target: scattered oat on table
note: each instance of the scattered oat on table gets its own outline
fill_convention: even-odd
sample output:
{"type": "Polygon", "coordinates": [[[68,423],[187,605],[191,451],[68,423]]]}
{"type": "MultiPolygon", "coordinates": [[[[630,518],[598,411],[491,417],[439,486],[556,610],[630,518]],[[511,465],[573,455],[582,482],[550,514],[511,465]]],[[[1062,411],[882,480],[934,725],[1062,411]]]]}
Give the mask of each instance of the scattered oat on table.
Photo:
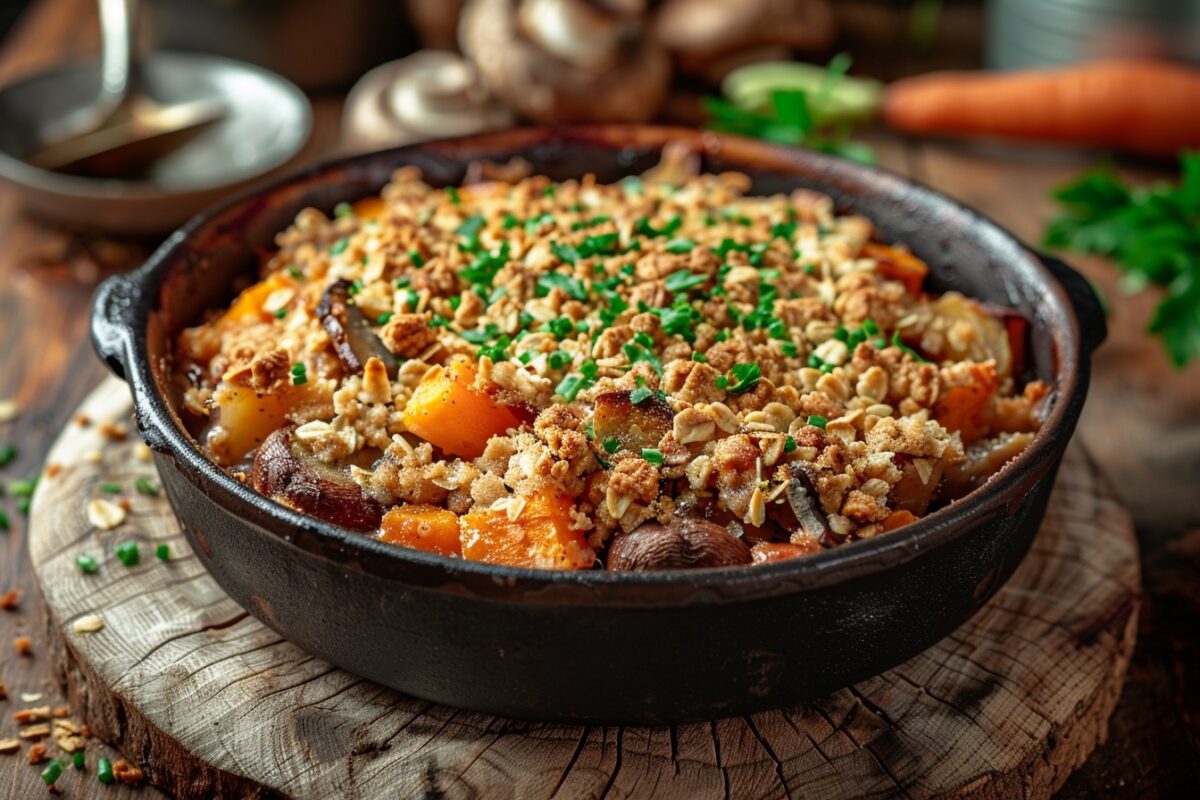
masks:
{"type": "Polygon", "coordinates": [[[0,399],[0,423],[5,423],[10,422],[17,418],[21,412],[20,406],[14,399],[0,399]]]}
{"type": "Polygon", "coordinates": [[[120,505],[101,498],[97,498],[88,502],[87,509],[87,516],[90,523],[100,530],[111,530],[122,524],[126,518],[126,511],[120,505]]]}
{"type": "Polygon", "coordinates": [[[41,693],[21,693],[20,698],[22,702],[29,703],[37,702],[42,699],[44,695],[41,693]]]}
{"type": "Polygon", "coordinates": [[[1,740],[0,741],[0,754],[11,754],[20,750],[20,741],[17,739],[10,738],[1,740]]]}
{"type": "Polygon", "coordinates": [[[74,622],[73,627],[74,631],[80,634],[95,633],[103,629],[104,623],[102,619],[96,614],[91,614],[80,618],[74,622]]]}
{"type": "Polygon", "coordinates": [[[23,739],[30,740],[42,739],[50,735],[51,729],[49,724],[41,723],[40,724],[32,725],[19,729],[18,736],[23,739]]]}

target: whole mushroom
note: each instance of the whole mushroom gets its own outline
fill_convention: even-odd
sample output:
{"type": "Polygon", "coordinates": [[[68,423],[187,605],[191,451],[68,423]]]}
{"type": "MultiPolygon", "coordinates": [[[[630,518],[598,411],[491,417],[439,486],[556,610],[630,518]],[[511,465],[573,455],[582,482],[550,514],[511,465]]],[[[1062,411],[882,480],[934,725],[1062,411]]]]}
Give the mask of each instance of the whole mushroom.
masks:
{"type": "Polygon", "coordinates": [[[666,0],[658,11],[654,27],[656,39],[677,57],[681,70],[717,83],[732,68],[755,61],[788,58],[794,51],[821,52],[832,46],[836,33],[836,22],[828,0],[666,0]]]}
{"type": "Polygon", "coordinates": [[[646,523],[630,532],[616,535],[609,545],[605,567],[610,571],[653,571],[669,569],[695,569],[750,564],[752,558],[750,548],[721,525],[696,517],[678,515],[665,524],[654,522],[646,523]]]}
{"type": "Polygon", "coordinates": [[[643,31],[644,2],[634,0],[469,0],[460,19],[459,41],[462,51],[474,62],[488,88],[519,114],[538,122],[607,121],[639,122],[652,118],[664,103],[670,78],[670,61],[664,48],[643,31]]]}

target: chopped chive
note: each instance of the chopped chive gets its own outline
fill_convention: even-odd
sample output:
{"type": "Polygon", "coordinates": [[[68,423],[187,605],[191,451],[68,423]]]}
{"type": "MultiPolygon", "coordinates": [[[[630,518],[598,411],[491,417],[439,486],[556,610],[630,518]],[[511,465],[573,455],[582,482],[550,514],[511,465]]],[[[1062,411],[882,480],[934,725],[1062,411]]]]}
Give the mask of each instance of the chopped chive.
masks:
{"type": "Polygon", "coordinates": [[[445,186],[445,192],[453,205],[458,205],[462,202],[457,188],[453,186],[445,186]]]}
{"type": "Polygon", "coordinates": [[[291,277],[297,279],[303,279],[305,275],[304,271],[293,265],[288,267],[288,272],[291,277]]]}
{"type": "Polygon", "coordinates": [[[426,261],[423,255],[418,250],[414,249],[408,252],[408,255],[412,265],[418,268],[425,266],[426,261]]]}
{"type": "Polygon", "coordinates": [[[707,358],[705,354],[698,351],[694,351],[691,355],[691,360],[696,362],[703,363],[707,363],[707,358]]]}
{"type": "Polygon", "coordinates": [[[825,417],[818,415],[810,415],[807,419],[807,424],[823,429],[825,429],[828,421],[825,417]]]}
{"type": "Polygon", "coordinates": [[[631,391],[629,398],[631,403],[635,405],[639,405],[653,395],[654,391],[644,386],[640,386],[631,391]]]}
{"type": "Polygon", "coordinates": [[[98,569],[98,563],[94,556],[84,553],[76,555],[75,562],[78,569],[85,574],[94,574],[98,569]]]}
{"type": "Polygon", "coordinates": [[[63,764],[59,759],[55,758],[50,761],[40,774],[42,780],[48,786],[52,786],[59,778],[63,770],[63,764]]]}
{"type": "Polygon", "coordinates": [[[607,437],[603,443],[603,448],[607,454],[615,453],[620,447],[620,441],[615,437],[607,437]]]}
{"type": "Polygon", "coordinates": [[[672,254],[685,254],[691,252],[694,248],[696,243],[693,240],[682,237],[678,237],[668,241],[664,247],[665,251],[672,254]]]}
{"type": "Polygon", "coordinates": [[[862,330],[869,336],[873,336],[879,333],[879,328],[872,318],[866,318],[862,324],[862,330]]]}
{"type": "Polygon", "coordinates": [[[353,215],[354,213],[353,208],[349,202],[340,202],[334,206],[334,218],[345,218],[353,215]]]}
{"type": "Polygon", "coordinates": [[[72,754],[72,763],[75,769],[82,771],[85,767],[85,754],[81,749],[72,754]]]}
{"type": "Polygon", "coordinates": [[[115,552],[116,556],[125,566],[130,567],[136,566],[140,561],[140,550],[137,542],[133,540],[129,540],[117,545],[115,552]]]}
{"type": "Polygon", "coordinates": [[[717,388],[724,389],[728,386],[728,378],[724,375],[719,375],[714,379],[714,384],[717,388]]]}
{"type": "Polygon", "coordinates": [[[118,494],[122,491],[119,483],[107,482],[100,485],[100,490],[109,494],[118,494]]]}
{"type": "Polygon", "coordinates": [[[102,783],[106,784],[110,784],[114,782],[114,777],[112,763],[108,758],[101,756],[97,762],[97,780],[102,783]]]}
{"type": "Polygon", "coordinates": [[[273,312],[274,316],[278,319],[282,319],[286,317],[287,312],[287,308],[281,308],[273,312]]]}
{"type": "Polygon", "coordinates": [[[834,334],[834,338],[840,341],[846,342],[849,338],[849,332],[844,326],[838,325],[835,330],[834,334]]]}
{"type": "Polygon", "coordinates": [[[307,382],[306,366],[303,362],[292,365],[291,371],[292,381],[293,385],[301,385],[307,382]]]}
{"type": "Polygon", "coordinates": [[[643,448],[641,452],[642,458],[653,464],[663,464],[663,454],[658,448],[643,448]]]}
{"type": "Polygon", "coordinates": [[[341,254],[348,248],[349,240],[347,237],[342,237],[332,244],[329,249],[329,254],[332,256],[336,256],[341,254]]]}
{"type": "Polygon", "coordinates": [[[35,490],[36,486],[36,481],[14,481],[8,485],[8,489],[11,494],[16,497],[31,497],[35,490]]]}
{"type": "Polygon", "coordinates": [[[0,509],[0,530],[10,530],[10,521],[8,517],[6,512],[2,509],[0,509]]]}
{"type": "Polygon", "coordinates": [[[149,478],[144,476],[137,479],[134,484],[135,490],[140,494],[152,496],[157,496],[159,493],[159,487],[149,478]]]}
{"type": "Polygon", "coordinates": [[[798,354],[798,349],[795,343],[790,341],[781,343],[781,350],[785,356],[795,358],[798,354]]]}
{"type": "Polygon", "coordinates": [[[791,452],[797,449],[797,444],[792,436],[788,435],[786,439],[784,447],[784,452],[791,452]]]}
{"type": "Polygon", "coordinates": [[[31,504],[31,500],[28,498],[21,498],[18,504],[18,509],[21,514],[26,515],[30,514],[31,504]]]}
{"type": "Polygon", "coordinates": [[[387,324],[394,315],[394,312],[390,311],[387,311],[382,313],[377,317],[376,321],[378,325],[382,326],[387,324]]]}
{"type": "Polygon", "coordinates": [[[761,369],[757,363],[741,363],[733,365],[731,372],[735,382],[728,385],[728,391],[737,394],[743,393],[754,387],[761,378],[761,369]]]}
{"type": "Polygon", "coordinates": [[[5,466],[16,458],[17,454],[17,449],[11,443],[7,443],[0,447],[0,466],[5,466]]]}
{"type": "Polygon", "coordinates": [[[170,560],[170,545],[163,543],[165,544],[159,544],[155,549],[155,554],[158,559],[162,561],[166,561],[170,560]]]}

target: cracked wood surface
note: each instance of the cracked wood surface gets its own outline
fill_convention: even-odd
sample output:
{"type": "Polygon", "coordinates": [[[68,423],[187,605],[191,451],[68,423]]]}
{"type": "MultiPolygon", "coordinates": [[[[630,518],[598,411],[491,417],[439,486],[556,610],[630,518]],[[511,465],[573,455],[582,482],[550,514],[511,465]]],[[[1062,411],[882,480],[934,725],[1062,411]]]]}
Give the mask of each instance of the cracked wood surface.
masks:
{"type": "Polygon", "coordinates": [[[97,735],[138,759],[155,785],[181,797],[284,795],[299,797],[511,797],[515,798],[702,797],[1049,797],[1103,738],[1125,674],[1136,633],[1139,577],[1137,551],[1129,519],[1081,447],[1069,450],[1042,530],[1017,574],[982,612],[944,641],[895,669],[814,703],[742,717],[660,728],[560,725],[520,722],[448,708],[401,695],[332,667],[283,640],[226,597],[193,556],[165,499],[131,492],[135,479],[154,475],[152,463],[138,459],[135,439],[106,444],[93,423],[128,419],[130,404],[124,385],[110,377],[81,407],[93,426],[69,425],[47,458],[63,470],[41,484],[33,506],[30,552],[48,609],[52,656],[73,701],[97,735]],[[131,504],[128,520],[113,532],[96,531],[87,521],[83,506],[110,482],[119,482],[131,504]],[[142,564],[128,569],[112,556],[115,545],[130,538],[141,542],[142,564]],[[106,625],[96,634],[76,634],[71,622],[96,612],[106,625]],[[81,551],[101,558],[100,572],[84,576],[73,564],[81,551]],[[158,544],[169,543],[174,556],[164,564],[151,555],[158,544]],[[83,454],[100,448],[104,461],[92,463],[83,454]]]}

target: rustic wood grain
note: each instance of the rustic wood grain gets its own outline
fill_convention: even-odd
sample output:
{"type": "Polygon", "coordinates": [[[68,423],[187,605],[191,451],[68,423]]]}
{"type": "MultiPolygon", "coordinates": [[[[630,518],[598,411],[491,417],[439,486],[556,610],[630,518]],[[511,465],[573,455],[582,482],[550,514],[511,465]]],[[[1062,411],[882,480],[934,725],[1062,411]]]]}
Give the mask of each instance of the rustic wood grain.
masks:
{"type": "Polygon", "coordinates": [[[894,670],[812,704],[749,716],[664,728],[587,727],[526,723],[446,708],[398,694],[341,671],[284,641],[225,596],[191,552],[165,498],[133,492],[134,480],[155,474],[135,441],[106,442],[96,423],[128,420],[132,408],[124,384],[108,378],[80,408],[91,426],[70,425],[47,456],[58,474],[43,479],[34,502],[29,551],[49,611],[51,651],[70,688],[70,696],[96,734],[125,751],[140,754],[150,781],[180,798],[280,793],[295,797],[585,797],[614,796],[778,798],[791,797],[1049,797],[1104,737],[1109,714],[1116,703],[1135,638],[1140,577],[1131,521],[1081,449],[1069,452],[1046,521],[1025,564],[983,611],[944,641],[894,670]],[[114,481],[131,505],[129,517],[117,530],[99,531],[88,522],[83,507],[114,481]],[[112,555],[117,544],[139,541],[143,560],[132,569],[112,555]],[[91,613],[104,619],[103,631],[75,633],[72,623],[91,613]],[[82,574],[73,561],[82,552],[102,560],[97,574],[82,574]],[[166,542],[174,555],[164,564],[150,554],[166,542]],[[104,461],[95,464],[84,455],[99,448],[104,461]]]}

